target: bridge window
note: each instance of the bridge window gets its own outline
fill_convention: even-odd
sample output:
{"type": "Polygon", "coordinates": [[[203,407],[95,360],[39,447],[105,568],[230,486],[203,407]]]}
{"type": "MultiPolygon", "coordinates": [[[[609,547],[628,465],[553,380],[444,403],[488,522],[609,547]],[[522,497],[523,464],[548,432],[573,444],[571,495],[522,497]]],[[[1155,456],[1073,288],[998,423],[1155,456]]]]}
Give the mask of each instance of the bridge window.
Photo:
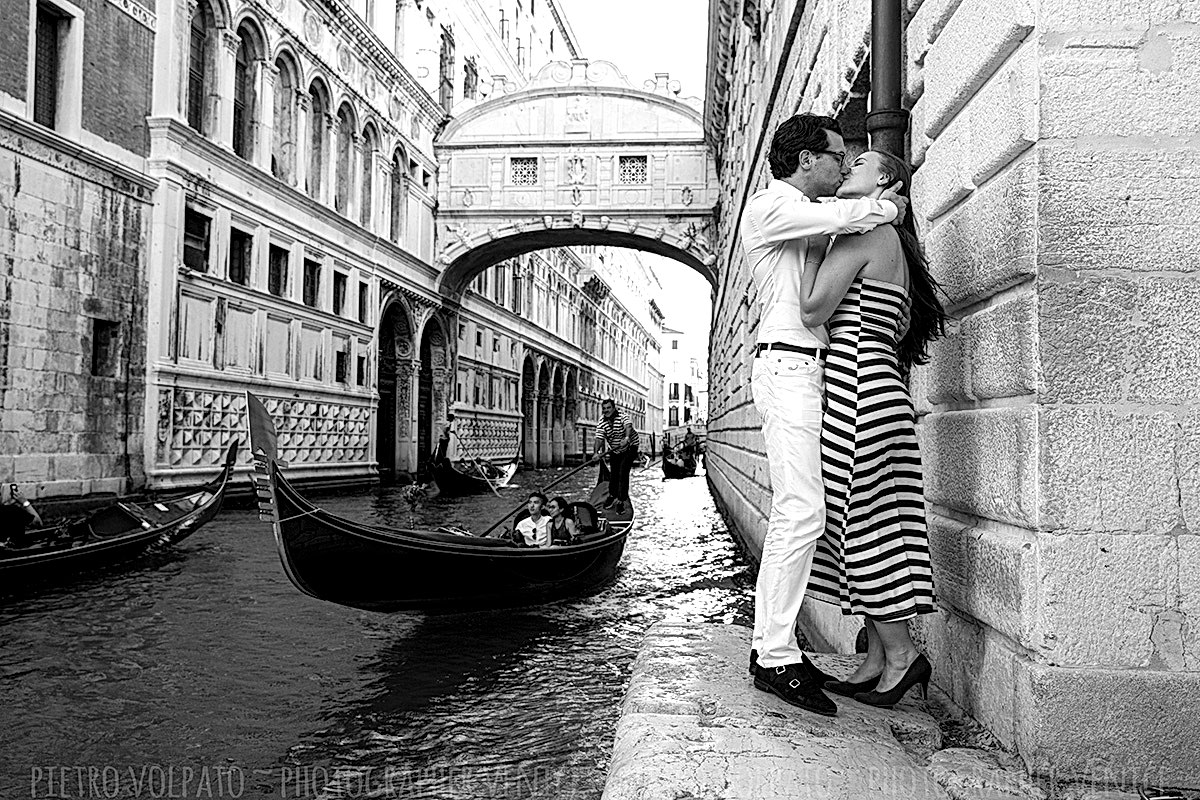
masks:
{"type": "Polygon", "coordinates": [[[643,184],[647,182],[648,172],[648,156],[619,156],[619,183],[626,184],[643,184]]]}
{"type": "Polygon", "coordinates": [[[538,184],[538,157],[510,157],[510,179],[513,185],[520,186],[532,186],[538,184]]]}

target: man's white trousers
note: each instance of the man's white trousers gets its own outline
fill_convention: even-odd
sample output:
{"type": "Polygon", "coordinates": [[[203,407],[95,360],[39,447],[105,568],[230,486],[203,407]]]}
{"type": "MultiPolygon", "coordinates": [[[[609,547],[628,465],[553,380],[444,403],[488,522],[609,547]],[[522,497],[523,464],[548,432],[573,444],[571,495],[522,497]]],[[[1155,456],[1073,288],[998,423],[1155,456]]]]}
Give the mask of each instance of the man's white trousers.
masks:
{"type": "Polygon", "coordinates": [[[825,528],[825,503],[821,464],[821,443],[823,368],[814,358],[797,353],[770,350],[755,358],[752,375],[752,397],[762,419],[773,497],[755,591],[755,620],[753,642],[761,665],[768,668],[802,660],[794,630],[810,576],[816,545],[825,528]]]}

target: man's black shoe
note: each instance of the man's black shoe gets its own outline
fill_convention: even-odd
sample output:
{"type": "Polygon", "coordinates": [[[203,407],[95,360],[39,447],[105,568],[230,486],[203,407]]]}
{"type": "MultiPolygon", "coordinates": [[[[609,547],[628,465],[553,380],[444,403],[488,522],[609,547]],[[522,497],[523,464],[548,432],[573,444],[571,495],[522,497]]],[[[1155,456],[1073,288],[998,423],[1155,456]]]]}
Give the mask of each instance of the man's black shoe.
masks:
{"type": "Polygon", "coordinates": [[[611,497],[603,503],[602,508],[606,510],[612,509],[617,502],[615,498],[611,497]]]}
{"type": "Polygon", "coordinates": [[[755,673],[754,684],[756,688],[775,694],[787,703],[824,716],[837,716],[837,707],[805,673],[801,664],[790,664],[772,668],[758,667],[755,673]]]}
{"type": "MultiPolygon", "coordinates": [[[[802,664],[807,675],[818,687],[822,687],[826,682],[833,681],[838,681],[839,679],[823,671],[813,662],[809,658],[806,654],[802,654],[802,664]]],[[[749,666],[748,670],[749,674],[753,676],[758,667],[757,656],[757,650],[752,648],[750,652],[749,666]]]]}

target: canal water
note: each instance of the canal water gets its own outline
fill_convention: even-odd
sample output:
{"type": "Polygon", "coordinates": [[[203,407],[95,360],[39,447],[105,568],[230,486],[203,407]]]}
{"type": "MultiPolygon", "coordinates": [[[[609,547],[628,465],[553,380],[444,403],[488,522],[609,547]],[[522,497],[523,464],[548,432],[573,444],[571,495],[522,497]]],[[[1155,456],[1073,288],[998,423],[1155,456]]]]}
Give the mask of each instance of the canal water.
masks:
{"type": "MultiPolygon", "coordinates": [[[[654,466],[633,475],[631,491],[640,515],[615,583],[595,597],[534,608],[471,613],[372,613],[343,608],[304,597],[288,583],[269,529],[252,510],[227,510],[180,546],[62,588],[0,602],[0,798],[55,797],[391,798],[445,800],[496,798],[599,798],[621,702],[637,647],[648,626],[661,619],[751,624],[753,588],[748,567],[716,512],[703,477],[664,482],[654,466]]],[[[450,523],[478,529],[566,470],[522,472],[500,498],[432,499],[412,514],[396,488],[320,497],[320,505],[352,518],[392,524],[450,523]]],[[[596,473],[590,467],[550,492],[583,497],[596,473]]]]}

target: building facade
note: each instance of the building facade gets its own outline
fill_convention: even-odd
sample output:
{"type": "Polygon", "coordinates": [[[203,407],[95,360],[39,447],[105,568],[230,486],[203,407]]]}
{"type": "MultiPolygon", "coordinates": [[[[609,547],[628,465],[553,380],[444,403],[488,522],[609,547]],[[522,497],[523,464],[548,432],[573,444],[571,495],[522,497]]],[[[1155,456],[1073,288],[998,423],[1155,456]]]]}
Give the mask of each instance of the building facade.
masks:
{"type": "Polygon", "coordinates": [[[708,403],[707,358],[706,350],[693,334],[668,327],[664,329],[663,342],[664,351],[665,414],[664,421],[665,431],[674,441],[684,434],[689,427],[700,437],[705,432],[708,403]]]}
{"type": "MultiPolygon", "coordinates": [[[[1198,590],[1200,510],[1196,302],[1200,264],[1188,244],[1196,222],[1196,105],[1192,100],[1200,20],[1194,6],[1145,2],[1098,4],[1045,0],[910,0],[905,5],[906,101],[912,112],[913,205],[935,275],[945,290],[954,323],[914,382],[940,612],[913,625],[934,666],[934,681],[1042,777],[1123,785],[1200,787],[1198,590]]],[[[713,325],[708,466],[715,494],[753,553],[760,548],[771,495],[762,439],[748,388],[757,306],[738,240],[738,215],[748,195],[766,181],[769,138],[779,123],[799,110],[838,115],[853,139],[862,129],[870,35],[870,4],[714,1],[711,6],[707,129],[720,166],[723,193],[718,230],[723,272],[713,325]]],[[[810,637],[849,650],[859,622],[815,601],[802,614],[810,637]]]]}
{"type": "MultiPolygon", "coordinates": [[[[190,482],[212,468],[227,442],[241,434],[236,422],[248,387],[263,395],[286,436],[283,455],[303,478],[358,479],[380,472],[386,477],[417,471],[452,403],[461,331],[476,321],[445,304],[434,288],[435,134],[450,110],[486,96],[496,82],[527,81],[533,65],[558,50],[574,55],[573,35],[554,2],[513,3],[485,9],[481,3],[293,3],[271,2],[230,5],[223,0],[202,0],[164,15],[158,33],[148,172],[157,185],[150,238],[150,328],[145,413],[147,479],[156,486],[190,482]]],[[[479,355],[466,349],[469,364],[479,355]]]]}
{"type": "Polygon", "coordinates": [[[144,246],[153,214],[153,182],[144,175],[149,151],[146,117],[150,111],[155,30],[162,24],[154,1],[123,4],[97,0],[3,0],[0,7],[0,233],[0,477],[21,483],[30,497],[123,491],[143,481],[146,327],[150,312],[145,300],[152,263],[144,246]]]}
{"type": "Polygon", "coordinates": [[[509,259],[477,275],[463,298],[459,325],[458,360],[454,396],[457,430],[467,450],[476,457],[501,460],[518,454],[528,466],[551,466],[576,461],[590,453],[601,400],[610,396],[646,438],[654,430],[649,407],[657,341],[654,330],[621,302],[613,289],[640,275],[645,286],[658,283],[633,251],[585,246],[538,251],[509,259]]]}

